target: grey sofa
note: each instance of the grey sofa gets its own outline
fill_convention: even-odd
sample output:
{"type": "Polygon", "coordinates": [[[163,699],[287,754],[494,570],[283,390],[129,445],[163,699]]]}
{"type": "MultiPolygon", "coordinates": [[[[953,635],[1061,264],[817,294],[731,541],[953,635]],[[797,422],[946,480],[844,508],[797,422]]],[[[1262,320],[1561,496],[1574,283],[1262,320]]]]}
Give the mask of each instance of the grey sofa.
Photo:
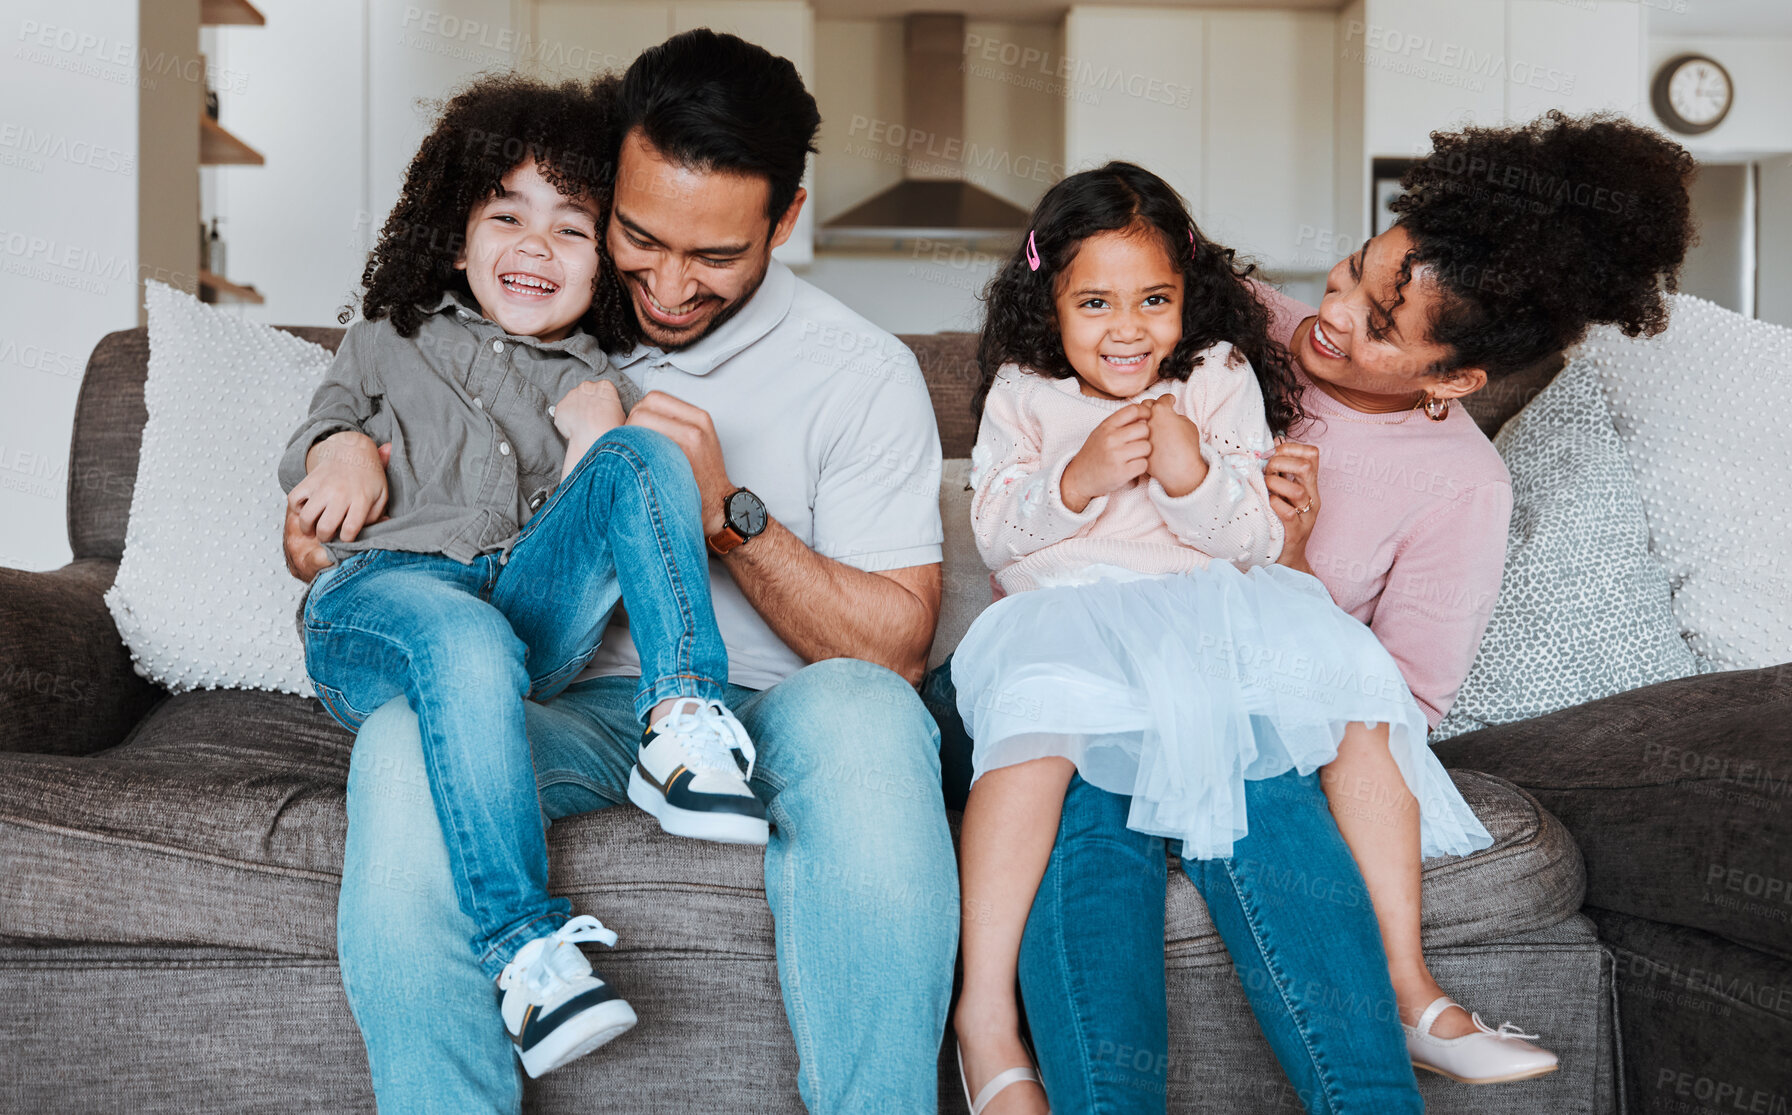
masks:
{"type": "MultiPolygon", "coordinates": [[[[143,422],[147,337],[142,328],[108,335],[92,354],[80,392],[69,469],[69,566],[42,574],[0,568],[0,967],[22,1008],[0,1014],[0,1110],[115,1112],[371,1111],[365,1054],[338,982],[333,935],[351,738],[308,699],[256,691],[162,692],[135,675],[101,597],[121,556],[143,422]]],[[[1623,782],[1635,755],[1608,749],[1578,768],[1563,758],[1604,723],[1597,711],[1571,710],[1559,727],[1499,729],[1455,742],[1485,773],[1458,771],[1458,784],[1496,839],[1485,853],[1426,865],[1426,939],[1440,979],[1496,1022],[1509,1016],[1541,1030],[1562,1057],[1562,1071],[1536,1081],[1476,1090],[1422,1074],[1426,1101],[1435,1112],[1606,1113],[1621,1110],[1626,1078],[1634,1098],[1660,1065],[1710,1076],[1722,1053],[1693,1026],[1670,1021],[1625,1041],[1651,1061],[1623,1071],[1615,991],[1639,994],[1630,958],[1683,957],[1723,947],[1732,920],[1685,909],[1700,880],[1661,882],[1658,902],[1628,903],[1651,836],[1630,833],[1627,809],[1595,800],[1602,774],[1623,782]],[[1580,846],[1593,848],[1599,870],[1589,884],[1580,846]],[[1545,804],[1585,826],[1571,834],[1545,804]],[[1618,968],[1600,930],[1619,943],[1618,968]]],[[[641,1010],[641,1026],[610,1048],[528,1087],[532,1111],[799,1111],[794,1048],[784,1027],[758,854],[666,838],[638,811],[611,809],[552,827],[553,887],[622,933],[603,970],[641,1010]],[[719,1034],[735,1055],[694,1075],[670,1070],[661,1046],[694,1029],[719,1034]],[[727,951],[714,950],[717,922],[729,926],[727,951]]],[[[1173,1047],[1167,1082],[1170,1109],[1250,1113],[1300,1110],[1247,1011],[1237,979],[1194,888],[1173,872],[1165,924],[1173,1047]]],[[[967,404],[976,379],[965,334],[908,338],[929,377],[948,458],[967,456],[974,431],[967,404]]],[[[947,561],[949,603],[934,661],[949,651],[987,581],[961,524],[953,524],[947,561]]],[[[1761,917],[1758,932],[1732,938],[1787,988],[1785,924],[1761,917]]],[[[1548,369],[1477,401],[1483,423],[1497,428],[1554,370],[1548,369]]],[[[1773,1031],[1738,1013],[1721,1042],[1785,1041],[1787,1009],[1779,1003],[1773,1031]]],[[[1705,809],[1705,799],[1668,791],[1651,808],[1674,815],[1705,809]]],[[[955,1077],[941,1058],[941,1108],[962,1111],[955,1077]]],[[[1706,695],[1725,710],[1744,706],[1745,682],[1706,695]]],[[[333,348],[340,330],[298,328],[295,332],[333,348]]],[[[1726,862],[1750,865],[1739,831],[1726,862]]],[[[945,484],[950,524],[962,498],[945,484]]],[[[1333,1004],[1340,1025],[1352,1025],[1350,1004],[1333,1004]]],[[[1650,997],[1626,1010],[1669,1009],[1650,997]]],[[[1781,715],[1779,784],[1786,784],[1781,715]]]]}

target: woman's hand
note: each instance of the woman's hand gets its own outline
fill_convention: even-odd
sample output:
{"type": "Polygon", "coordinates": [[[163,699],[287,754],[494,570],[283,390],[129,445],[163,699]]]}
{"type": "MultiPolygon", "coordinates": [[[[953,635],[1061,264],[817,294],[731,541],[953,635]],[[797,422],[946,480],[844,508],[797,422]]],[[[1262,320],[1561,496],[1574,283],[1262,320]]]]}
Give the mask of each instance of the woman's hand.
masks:
{"type": "Polygon", "coordinates": [[[1302,572],[1313,573],[1306,559],[1306,546],[1320,509],[1318,481],[1319,447],[1279,438],[1275,450],[1266,463],[1265,481],[1271,496],[1271,507],[1284,526],[1285,541],[1278,563],[1302,572]]]}
{"type": "Polygon", "coordinates": [[[1206,478],[1208,467],[1200,452],[1200,432],[1194,421],[1175,411],[1175,396],[1166,393],[1153,401],[1148,421],[1150,443],[1148,473],[1157,480],[1169,497],[1180,497],[1194,491],[1206,478]]]}
{"type": "Polygon", "coordinates": [[[1126,485],[1146,473],[1151,453],[1150,426],[1151,403],[1130,404],[1117,410],[1092,431],[1082,448],[1064,470],[1060,484],[1060,495],[1066,507],[1073,513],[1081,513],[1092,500],[1126,485]]]}

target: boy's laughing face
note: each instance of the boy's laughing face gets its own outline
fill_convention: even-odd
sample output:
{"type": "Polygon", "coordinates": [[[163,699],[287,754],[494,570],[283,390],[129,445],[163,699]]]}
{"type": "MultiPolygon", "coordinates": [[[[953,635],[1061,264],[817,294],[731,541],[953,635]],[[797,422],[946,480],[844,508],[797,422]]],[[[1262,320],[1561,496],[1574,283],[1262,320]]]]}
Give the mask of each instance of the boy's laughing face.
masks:
{"type": "Polygon", "coordinates": [[[469,285],[482,313],[510,334],[554,341],[568,336],[591,306],[599,263],[596,206],[591,200],[564,196],[543,177],[532,159],[513,168],[501,181],[499,190],[469,213],[464,247],[454,266],[466,272],[469,285]]]}

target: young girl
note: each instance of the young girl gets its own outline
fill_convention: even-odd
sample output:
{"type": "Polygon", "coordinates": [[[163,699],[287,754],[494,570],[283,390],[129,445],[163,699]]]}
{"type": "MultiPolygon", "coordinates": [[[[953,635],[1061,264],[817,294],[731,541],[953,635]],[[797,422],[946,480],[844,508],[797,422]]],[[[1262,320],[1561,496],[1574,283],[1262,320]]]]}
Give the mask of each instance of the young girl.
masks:
{"type": "MultiPolygon", "coordinates": [[[[1010,1085],[1036,1081],[1020,1040],[1014,984],[1021,935],[1056,833],[1070,775],[1130,798],[1129,828],[1180,840],[1185,858],[1226,858],[1247,829],[1242,782],[1326,765],[1344,744],[1388,748],[1419,805],[1424,854],[1465,854],[1492,842],[1425,744],[1428,727],[1393,661],[1367,628],[1337,608],[1316,578],[1276,565],[1284,537],[1262,474],[1275,440],[1301,417],[1287,352],[1267,340],[1267,314],[1225,251],[1202,239],[1170,186],[1135,165],[1114,163],[1061,181],[1039,203],[1024,247],[993,281],[980,351],[983,417],[972,468],[974,533],[1002,597],[978,618],[951,660],[960,713],[975,744],[973,782],[961,834],[963,908],[981,912],[963,923],[964,986],[955,1019],[973,1113],[1010,1085]]],[[[1004,1111],[1044,1110],[1044,1096],[1030,1083],[1004,1096],[1004,1111]]]]}
{"type": "Polygon", "coordinates": [[[609,100],[601,88],[485,78],[454,98],[421,148],[364,275],[363,320],[350,328],[279,468],[290,506],[336,559],[313,580],[301,612],[308,670],[324,707],[351,730],[392,697],[404,696],[418,715],[429,784],[446,843],[458,904],[477,929],[471,944],[500,995],[499,1010],[528,1075],[539,1076],[623,1033],[637,1021],[632,1008],[595,974],[576,944],[617,935],[548,893],[545,839],[523,703],[556,695],[589,660],[620,594],[644,668],[635,706],[646,726],[629,794],[673,833],[763,845],[768,823],[733,755],[738,748],[750,772],[755,751],[740,724],[721,703],[728,663],[712,610],[695,482],[684,454],[666,437],[624,421],[639,390],[604,358],[600,329],[620,316],[592,313],[607,173],[600,158],[609,100]]]}

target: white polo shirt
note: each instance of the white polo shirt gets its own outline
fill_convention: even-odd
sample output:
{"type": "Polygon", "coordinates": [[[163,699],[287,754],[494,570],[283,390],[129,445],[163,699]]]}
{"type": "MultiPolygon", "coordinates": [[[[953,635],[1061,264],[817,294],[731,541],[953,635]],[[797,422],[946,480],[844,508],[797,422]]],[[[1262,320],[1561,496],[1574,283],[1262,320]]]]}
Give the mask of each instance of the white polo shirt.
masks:
{"type": "MultiPolygon", "coordinates": [[[[943,538],[938,498],[942,454],[929,394],[915,358],[905,345],[773,260],[759,290],[737,314],[694,346],[670,353],[643,345],[613,361],[644,392],[658,390],[704,409],[713,419],[730,479],[758,494],[772,516],[818,554],[872,573],[940,562],[943,538]]],[[[731,683],[758,689],[769,688],[806,664],[752,608],[720,560],[710,557],[711,596],[729,658],[731,683]]],[[[641,674],[638,657],[620,607],[592,661],[579,678],[641,674]]]]}

